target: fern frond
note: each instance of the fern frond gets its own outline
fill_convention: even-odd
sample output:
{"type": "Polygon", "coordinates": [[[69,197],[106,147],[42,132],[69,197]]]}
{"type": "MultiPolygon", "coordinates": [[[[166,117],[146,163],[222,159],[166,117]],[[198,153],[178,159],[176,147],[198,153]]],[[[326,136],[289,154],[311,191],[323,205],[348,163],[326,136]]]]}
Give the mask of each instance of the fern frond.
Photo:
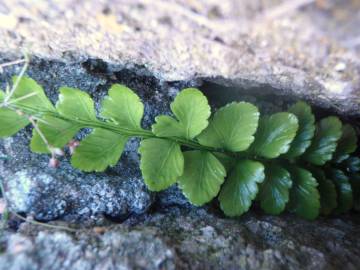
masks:
{"type": "Polygon", "coordinates": [[[221,208],[226,216],[239,216],[248,211],[253,203],[259,202],[262,209],[269,214],[279,214],[286,210],[308,219],[314,219],[320,214],[343,213],[353,208],[360,211],[360,158],[353,155],[357,148],[357,135],[355,129],[347,124],[343,125],[337,117],[332,116],[316,121],[310,106],[303,102],[299,102],[289,108],[289,111],[261,117],[256,106],[245,102],[233,102],[221,108],[211,117],[210,107],[206,98],[199,90],[192,88],[181,91],[170,106],[173,116],[161,115],[156,118],[151,130],[142,129],[141,122],[145,108],[138,96],[130,89],[125,86],[116,84],[111,87],[107,97],[102,101],[100,115],[96,115],[93,100],[88,94],[77,89],[65,87],[61,88],[58,102],[55,107],[46,96],[42,88],[32,79],[26,77],[14,78],[14,88],[11,94],[0,91],[0,137],[10,137],[29,124],[35,125],[31,142],[31,150],[38,153],[51,153],[53,159],[71,141],[82,128],[91,128],[91,133],[78,143],[70,143],[72,150],[71,164],[76,168],[86,171],[103,171],[108,167],[117,163],[128,139],[135,136],[141,139],[139,151],[141,157],[140,166],[145,183],[151,191],[159,191],[177,183],[189,201],[195,205],[203,205],[218,196],[221,208]]]}

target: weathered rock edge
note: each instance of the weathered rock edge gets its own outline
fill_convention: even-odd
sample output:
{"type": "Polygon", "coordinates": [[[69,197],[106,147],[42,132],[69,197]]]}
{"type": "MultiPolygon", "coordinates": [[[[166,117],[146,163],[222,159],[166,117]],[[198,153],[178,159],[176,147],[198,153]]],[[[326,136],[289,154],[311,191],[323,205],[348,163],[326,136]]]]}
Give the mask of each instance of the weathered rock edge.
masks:
{"type": "Polygon", "coordinates": [[[0,237],[0,242],[6,252],[0,255],[0,269],[55,269],[89,270],[94,269],[289,269],[356,269],[360,262],[359,241],[354,240],[360,237],[359,217],[330,219],[321,219],[310,222],[286,215],[280,217],[262,216],[251,213],[238,220],[219,218],[216,214],[200,209],[180,209],[175,207],[140,218],[131,218],[126,223],[104,227],[97,227],[72,233],[47,229],[24,222],[17,233],[9,232],[0,237]]]}
{"type": "Polygon", "coordinates": [[[0,7],[1,18],[4,23],[0,24],[0,52],[20,56],[20,50],[25,49],[31,54],[43,59],[62,61],[85,61],[89,59],[101,59],[112,66],[126,68],[141,67],[162,82],[191,81],[201,78],[208,78],[236,85],[244,88],[269,86],[278,94],[290,94],[325,108],[330,108],[342,114],[360,116],[360,66],[358,48],[351,45],[351,38],[357,37],[360,18],[356,12],[360,6],[355,0],[331,1],[325,6],[317,1],[299,1],[306,3],[299,6],[286,5],[286,1],[234,0],[217,1],[211,0],[202,2],[174,1],[119,0],[89,1],[35,2],[15,0],[10,3],[3,3],[0,7]]]}

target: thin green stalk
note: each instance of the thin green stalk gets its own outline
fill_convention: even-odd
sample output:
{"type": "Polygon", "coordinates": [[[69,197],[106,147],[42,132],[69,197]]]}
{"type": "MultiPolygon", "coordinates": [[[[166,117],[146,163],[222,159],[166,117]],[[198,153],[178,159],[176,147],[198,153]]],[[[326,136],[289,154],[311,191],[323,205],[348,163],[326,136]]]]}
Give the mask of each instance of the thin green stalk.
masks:
{"type": "Polygon", "coordinates": [[[76,124],[84,128],[99,128],[111,131],[125,136],[132,137],[137,137],[145,139],[148,138],[161,138],[171,140],[176,142],[184,146],[198,150],[202,150],[216,152],[227,152],[214,148],[201,145],[195,140],[189,140],[177,137],[159,137],[154,134],[151,130],[139,129],[129,129],[121,127],[110,122],[99,121],[91,121],[82,119],[68,118],[63,116],[57,112],[43,111],[36,110],[36,107],[30,107],[26,105],[22,104],[16,104],[12,103],[7,107],[13,110],[23,112],[37,118],[38,120],[43,121],[44,116],[51,116],[69,122],[76,124]]]}

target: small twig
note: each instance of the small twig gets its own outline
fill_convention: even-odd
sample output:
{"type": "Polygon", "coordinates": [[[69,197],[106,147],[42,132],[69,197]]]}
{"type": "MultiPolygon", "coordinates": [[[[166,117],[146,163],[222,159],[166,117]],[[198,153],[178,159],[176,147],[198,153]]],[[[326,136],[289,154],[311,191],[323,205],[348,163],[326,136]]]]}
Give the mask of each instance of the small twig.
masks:
{"type": "MultiPolygon", "coordinates": [[[[50,228],[52,229],[56,229],[65,230],[71,232],[77,232],[78,230],[63,226],[57,225],[53,225],[40,222],[34,220],[30,220],[26,218],[23,217],[15,212],[13,212],[8,209],[6,210],[11,214],[22,220],[31,224],[37,225],[50,228]]],[[[7,197],[5,191],[2,181],[0,179],[0,189],[6,204],[7,205],[8,205],[7,201],[7,197]]]]}
{"type": "Polygon", "coordinates": [[[36,122],[39,122],[49,126],[51,125],[49,122],[39,117],[32,115],[32,117],[35,121],[36,119],[36,122]]]}
{"type": "MultiPolygon", "coordinates": [[[[28,94],[15,99],[10,100],[14,94],[18,86],[28,67],[29,63],[29,59],[28,55],[24,52],[24,59],[21,59],[5,63],[0,66],[0,68],[17,64],[21,63],[25,63],[20,72],[15,82],[9,91],[9,87],[7,87],[6,94],[5,98],[0,106],[0,108],[5,107],[9,107],[10,105],[29,98],[38,94],[36,92],[32,92],[28,94]]],[[[51,146],[43,133],[32,116],[31,115],[27,117],[30,122],[33,126],[48,149],[51,154],[52,159],[56,159],[56,155],[60,153],[59,149],[56,149],[51,146]]],[[[17,114],[24,115],[24,112],[20,111],[21,110],[16,110],[17,114]]]]}
{"type": "Polygon", "coordinates": [[[32,92],[28,94],[18,98],[14,99],[13,99],[6,104],[4,103],[0,104],[0,108],[4,107],[8,107],[9,105],[13,104],[22,100],[24,100],[30,97],[37,95],[37,93],[36,92],[32,92]]]}
{"type": "MultiPolygon", "coordinates": [[[[29,57],[25,54],[23,59],[10,62],[0,65],[0,71],[5,67],[21,63],[25,63],[20,72],[15,82],[10,89],[7,84],[6,92],[7,94],[2,104],[0,104],[0,108],[3,107],[8,107],[15,103],[29,98],[38,94],[33,92],[13,100],[9,101],[13,95],[26,71],[28,67],[29,63],[29,57]]],[[[52,159],[56,159],[56,150],[51,146],[43,133],[35,121],[33,116],[29,115],[27,118],[33,126],[51,153],[52,159]]],[[[32,220],[29,220],[14,212],[8,211],[10,213],[22,220],[29,223],[46,227],[55,229],[59,229],[68,231],[72,232],[76,232],[77,230],[66,227],[47,224],[32,220]]],[[[0,188],[4,198],[6,202],[7,200],[2,183],[0,180],[0,188]]],[[[25,115],[21,110],[16,110],[17,113],[21,115],[25,115]]]]}
{"type": "Polygon", "coordinates": [[[32,116],[29,116],[28,119],[35,129],[38,134],[45,144],[50,152],[51,152],[52,158],[55,158],[55,155],[53,147],[50,145],[47,139],[37,124],[37,123],[33,118],[32,116]]]}
{"type": "Polygon", "coordinates": [[[0,71],[2,71],[5,67],[14,65],[19,64],[26,62],[26,59],[20,59],[16,60],[8,62],[1,64],[0,65],[0,71]]]}
{"type": "Polygon", "coordinates": [[[18,214],[14,212],[10,211],[8,212],[20,219],[24,221],[32,224],[41,226],[46,227],[53,229],[57,229],[64,230],[71,232],[77,232],[78,230],[63,226],[57,225],[53,225],[41,222],[34,220],[30,220],[27,218],[25,218],[18,214]]]}
{"type": "Polygon", "coordinates": [[[6,95],[3,103],[6,105],[8,104],[8,102],[13,95],[26,71],[28,67],[29,63],[29,58],[27,54],[25,52],[24,57],[24,63],[25,63],[20,72],[18,77],[17,78],[15,82],[12,86],[9,93],[6,95]]]}
{"type": "Polygon", "coordinates": [[[54,168],[58,167],[60,163],[58,159],[57,160],[57,156],[63,156],[64,154],[63,150],[62,149],[51,146],[47,139],[37,124],[37,123],[32,116],[29,116],[28,119],[31,123],[42,140],[51,154],[51,157],[49,161],[49,167],[53,167],[54,168]]]}

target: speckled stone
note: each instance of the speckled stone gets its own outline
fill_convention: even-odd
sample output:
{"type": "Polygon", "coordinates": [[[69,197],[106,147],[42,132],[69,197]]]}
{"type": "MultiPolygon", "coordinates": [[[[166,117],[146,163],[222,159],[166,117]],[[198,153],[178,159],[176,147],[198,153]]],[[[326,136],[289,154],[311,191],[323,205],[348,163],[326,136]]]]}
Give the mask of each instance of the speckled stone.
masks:
{"type": "Polygon", "coordinates": [[[238,219],[225,219],[214,213],[196,208],[189,209],[170,207],[165,211],[153,213],[144,218],[132,217],[122,224],[76,231],[75,233],[48,229],[28,223],[22,223],[17,233],[9,231],[0,237],[0,242],[5,252],[0,255],[0,269],[8,270],[47,269],[77,269],[81,270],[102,269],[192,269],[200,270],[219,269],[268,269],[272,270],[285,269],[342,269],[356,270],[360,262],[360,242],[354,240],[360,237],[359,217],[351,216],[329,219],[319,219],[315,221],[305,221],[293,216],[284,215],[280,217],[258,215],[253,212],[238,219]]]}
{"type": "MultiPolygon", "coordinates": [[[[153,204],[155,196],[149,192],[143,182],[139,168],[139,157],[137,153],[139,141],[135,139],[129,139],[119,164],[103,173],[84,173],[74,169],[68,161],[68,153],[60,161],[60,167],[56,169],[48,168],[49,156],[31,153],[29,146],[31,131],[29,127],[14,136],[0,141],[0,176],[3,183],[9,206],[12,211],[33,215],[36,219],[46,221],[60,218],[70,222],[81,222],[89,224],[104,222],[104,216],[120,220],[125,219],[131,215],[145,213],[153,204]]],[[[48,61],[38,58],[34,58],[27,74],[35,79],[42,85],[50,99],[55,103],[58,97],[58,88],[65,85],[79,88],[89,93],[95,101],[98,110],[99,101],[105,96],[110,85],[115,82],[125,84],[135,90],[145,104],[145,114],[143,120],[143,127],[149,127],[154,120],[155,116],[161,113],[167,113],[169,104],[176,94],[180,86],[174,86],[164,83],[160,84],[158,80],[147,76],[141,76],[132,71],[123,70],[115,74],[107,74],[108,67],[102,65],[103,61],[96,61],[92,60],[82,64],[78,63],[64,63],[56,61],[48,61]]],[[[18,71],[19,67],[13,67],[0,74],[0,81],[5,82],[10,76],[18,71]]],[[[76,136],[82,138],[90,131],[84,130],[76,136]]]]}
{"type": "Polygon", "coordinates": [[[34,1],[14,0],[0,3],[0,51],[11,57],[19,57],[21,50],[26,49],[29,53],[42,59],[56,60],[82,63],[89,59],[100,59],[113,67],[112,71],[136,67],[141,74],[149,74],[165,82],[174,81],[209,80],[228,85],[233,85],[253,91],[260,87],[268,87],[276,95],[292,95],[325,108],[329,108],[343,114],[360,116],[359,27],[359,1],[348,0],[338,1],[334,0],[328,1],[297,0],[293,5],[283,0],[230,0],[186,1],[178,0],[166,1],[130,0],[78,1],[67,0],[61,1],[34,1]]]}
{"type": "MultiPolygon", "coordinates": [[[[332,1],[296,1],[300,6],[290,5],[284,0],[217,0],[200,1],[166,0],[36,1],[15,0],[0,2],[0,63],[20,58],[22,50],[27,50],[32,58],[27,73],[41,84],[54,103],[57,99],[58,87],[63,86],[76,87],[88,92],[96,102],[96,109],[112,83],[122,83],[135,90],[145,104],[144,127],[149,127],[157,114],[169,112],[168,105],[181,88],[191,86],[200,87],[209,97],[213,106],[232,100],[247,100],[259,106],[262,114],[286,108],[289,101],[304,99],[319,109],[328,109],[347,118],[360,118],[360,47],[356,40],[360,33],[359,2],[354,0],[332,1]]],[[[32,131],[26,129],[14,137],[0,142],[0,175],[10,209],[44,221],[57,219],[83,225],[109,225],[109,219],[124,222],[116,225],[81,230],[76,233],[48,229],[23,223],[18,231],[0,230],[0,269],[12,270],[45,269],[294,269],[357,269],[359,264],[359,221],[356,215],[325,219],[309,222],[287,215],[276,217],[261,215],[251,212],[238,219],[225,219],[210,206],[200,209],[190,205],[175,186],[157,195],[148,191],[142,181],[138,167],[139,159],[137,152],[138,140],[134,139],[128,143],[120,163],[103,173],[88,174],[77,171],[69,165],[68,155],[62,159],[58,171],[48,167],[48,156],[30,153],[28,145],[32,131]]],[[[0,73],[0,87],[4,88],[11,75],[18,74],[21,67],[15,66],[0,73]]],[[[82,138],[90,131],[84,129],[78,136],[82,138]]]]}

